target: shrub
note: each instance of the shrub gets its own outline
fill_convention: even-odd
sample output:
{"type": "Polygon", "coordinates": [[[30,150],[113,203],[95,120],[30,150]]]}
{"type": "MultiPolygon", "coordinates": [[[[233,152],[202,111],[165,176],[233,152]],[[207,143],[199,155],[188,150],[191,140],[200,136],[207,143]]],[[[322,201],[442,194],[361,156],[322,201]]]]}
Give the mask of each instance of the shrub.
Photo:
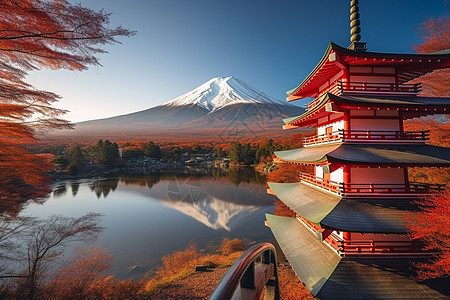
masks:
{"type": "Polygon", "coordinates": [[[224,238],[222,242],[221,249],[221,250],[222,255],[228,255],[237,252],[243,251],[246,249],[245,248],[242,241],[240,239],[236,238],[232,240],[230,240],[226,238],[224,238]]]}

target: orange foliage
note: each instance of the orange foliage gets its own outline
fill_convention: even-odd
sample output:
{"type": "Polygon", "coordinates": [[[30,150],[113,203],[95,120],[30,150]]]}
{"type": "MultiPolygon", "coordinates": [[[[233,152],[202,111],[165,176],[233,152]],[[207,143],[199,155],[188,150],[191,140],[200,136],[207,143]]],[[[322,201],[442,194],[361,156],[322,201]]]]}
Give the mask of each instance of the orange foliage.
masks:
{"type": "Polygon", "coordinates": [[[101,273],[109,269],[113,259],[112,255],[105,250],[102,250],[97,247],[89,249],[77,248],[75,251],[76,254],[71,258],[69,264],[57,273],[54,279],[47,288],[52,299],[80,299],[85,298],[92,293],[92,285],[98,280],[103,279],[101,273]]]}
{"type": "Polygon", "coordinates": [[[430,130],[430,138],[429,143],[433,145],[446,147],[450,147],[450,123],[444,123],[424,118],[415,118],[417,119],[408,120],[404,122],[404,127],[406,131],[415,131],[430,130]]]}
{"type": "Polygon", "coordinates": [[[302,172],[311,172],[313,167],[312,166],[298,165],[286,163],[281,163],[283,164],[279,164],[279,168],[271,172],[267,177],[267,181],[270,182],[284,183],[289,182],[298,182],[299,180],[299,173],[302,172]]]}
{"type": "Polygon", "coordinates": [[[276,206],[276,208],[274,210],[274,214],[278,216],[292,217],[296,217],[296,213],[293,211],[281,201],[277,201],[274,203],[276,206]]]}
{"type": "Polygon", "coordinates": [[[408,172],[409,180],[413,182],[419,182],[433,184],[446,184],[450,189],[450,168],[424,167],[415,167],[413,168],[408,168],[408,172]]]}
{"type": "Polygon", "coordinates": [[[428,263],[420,263],[415,266],[418,267],[417,280],[423,280],[433,278],[450,276],[450,221],[449,217],[450,213],[450,191],[448,188],[444,193],[425,198],[418,202],[422,209],[420,212],[411,212],[406,215],[407,226],[410,231],[411,238],[424,240],[426,244],[426,249],[439,251],[434,260],[428,263]]]}
{"type": "Polygon", "coordinates": [[[295,273],[289,265],[285,266],[280,264],[278,267],[279,284],[280,292],[280,300],[295,300],[299,299],[310,300],[315,299],[298,278],[295,273]]]}
{"type": "MultiPolygon", "coordinates": [[[[226,250],[230,250],[227,255],[219,254],[209,254],[199,253],[194,244],[190,244],[185,250],[175,252],[162,258],[163,264],[156,272],[156,276],[145,283],[145,291],[151,294],[152,293],[172,282],[186,277],[194,273],[196,266],[219,267],[229,266],[233,264],[238,257],[242,254],[239,247],[230,247],[226,250]]],[[[234,238],[233,242],[234,246],[243,243],[239,240],[234,238]]],[[[225,238],[222,244],[225,245],[230,241],[225,238]]]]}
{"type": "Polygon", "coordinates": [[[196,245],[191,243],[185,250],[181,251],[177,251],[173,253],[162,258],[163,266],[157,270],[156,274],[161,277],[168,277],[176,275],[181,272],[185,272],[188,268],[193,267],[195,268],[195,266],[198,262],[200,255],[197,251],[196,245]]]}
{"type": "Polygon", "coordinates": [[[50,166],[45,160],[36,156],[22,148],[22,144],[33,142],[36,132],[44,129],[71,128],[68,122],[59,118],[65,111],[51,106],[60,98],[56,94],[46,91],[38,90],[24,81],[28,72],[42,68],[78,70],[86,69],[88,65],[101,65],[95,55],[106,52],[97,46],[116,43],[116,36],[128,36],[134,33],[120,27],[108,29],[109,15],[104,10],[97,12],[79,5],[74,5],[65,0],[21,0],[3,0],[0,5],[0,84],[0,199],[2,204],[1,211],[7,210],[8,206],[24,199],[41,197],[45,192],[45,188],[40,188],[45,182],[44,175],[50,166]]]}
{"type": "Polygon", "coordinates": [[[421,38],[425,39],[423,43],[414,47],[419,53],[430,53],[442,50],[450,49],[450,17],[446,16],[436,18],[431,18],[421,24],[423,33],[421,38]]]}
{"type": "MultiPolygon", "coordinates": [[[[447,16],[436,19],[432,18],[423,23],[421,28],[423,32],[422,36],[424,40],[423,43],[414,47],[419,53],[430,53],[438,51],[445,50],[450,48],[450,18],[447,16]]],[[[440,69],[442,70],[437,70],[413,80],[412,83],[416,83],[423,82],[423,95],[428,96],[436,96],[441,97],[446,96],[450,96],[450,69],[440,69]]]]}

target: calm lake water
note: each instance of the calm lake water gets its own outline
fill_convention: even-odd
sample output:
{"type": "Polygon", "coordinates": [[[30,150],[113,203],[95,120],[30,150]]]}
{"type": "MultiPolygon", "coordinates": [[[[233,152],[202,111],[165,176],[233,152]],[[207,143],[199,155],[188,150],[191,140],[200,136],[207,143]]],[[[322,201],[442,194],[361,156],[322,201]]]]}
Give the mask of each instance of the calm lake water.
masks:
{"type": "Polygon", "coordinates": [[[275,242],[270,229],[264,226],[265,212],[273,213],[275,196],[267,195],[263,177],[251,168],[224,170],[213,169],[207,172],[203,171],[188,170],[148,176],[122,176],[100,179],[87,179],[55,183],[53,193],[44,204],[31,203],[22,211],[21,215],[30,215],[38,217],[45,217],[56,214],[71,217],[78,217],[89,212],[98,212],[104,215],[101,225],[105,227],[96,244],[103,248],[107,248],[113,253],[115,260],[110,273],[121,279],[130,278],[138,278],[148,272],[154,271],[157,266],[161,265],[161,257],[175,251],[184,249],[191,242],[195,242],[200,250],[215,251],[219,246],[223,238],[241,238],[247,246],[262,241],[275,242]]]}

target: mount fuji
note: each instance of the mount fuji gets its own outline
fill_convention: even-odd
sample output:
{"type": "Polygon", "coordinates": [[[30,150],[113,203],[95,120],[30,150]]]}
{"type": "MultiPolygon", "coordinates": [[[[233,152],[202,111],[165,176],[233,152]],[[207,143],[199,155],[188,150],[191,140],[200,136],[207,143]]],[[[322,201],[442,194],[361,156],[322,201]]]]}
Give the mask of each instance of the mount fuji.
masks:
{"type": "Polygon", "coordinates": [[[224,140],[248,137],[258,137],[279,136],[283,135],[281,118],[302,114],[305,109],[273,98],[255,89],[241,80],[230,76],[213,78],[191,91],[161,105],[137,112],[108,118],[76,123],[75,130],[60,132],[58,136],[111,138],[118,137],[152,137],[153,139],[182,138],[190,139],[195,136],[199,138],[215,138],[219,137],[224,140]]]}

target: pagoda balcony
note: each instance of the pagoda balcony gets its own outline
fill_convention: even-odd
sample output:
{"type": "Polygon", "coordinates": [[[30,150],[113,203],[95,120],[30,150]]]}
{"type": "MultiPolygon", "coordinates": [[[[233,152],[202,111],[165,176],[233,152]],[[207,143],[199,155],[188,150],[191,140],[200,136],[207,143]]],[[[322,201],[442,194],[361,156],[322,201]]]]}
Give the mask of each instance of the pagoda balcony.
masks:
{"type": "Polygon", "coordinates": [[[324,143],[339,142],[371,142],[406,143],[425,143],[429,138],[429,131],[383,131],[361,130],[339,130],[331,133],[306,137],[303,140],[303,147],[324,143]]]}
{"type": "Polygon", "coordinates": [[[307,105],[307,109],[309,110],[315,107],[319,103],[323,95],[329,92],[336,95],[347,94],[351,95],[356,94],[360,95],[363,94],[371,95],[390,96],[394,95],[399,96],[415,96],[419,94],[422,90],[422,83],[410,84],[383,83],[369,82],[353,82],[343,81],[337,80],[329,85],[326,89],[321,91],[318,95],[315,100],[311,102],[307,105]]]}
{"type": "Polygon", "coordinates": [[[329,244],[342,255],[348,256],[353,255],[390,255],[388,254],[397,255],[402,253],[407,254],[421,254],[426,255],[431,252],[423,250],[423,243],[416,241],[381,241],[357,240],[345,241],[334,235],[326,239],[329,244]]]}
{"type": "Polygon", "coordinates": [[[336,81],[336,85],[338,90],[342,93],[352,93],[354,92],[360,94],[360,93],[383,94],[396,95],[400,94],[409,95],[417,95],[422,89],[422,83],[410,84],[381,83],[369,82],[350,82],[336,81]]]}
{"type": "Polygon", "coordinates": [[[421,183],[417,182],[409,182],[405,184],[377,183],[345,183],[328,180],[306,173],[300,173],[300,180],[304,182],[344,197],[409,197],[424,195],[430,194],[443,191],[445,185],[421,183]]]}

